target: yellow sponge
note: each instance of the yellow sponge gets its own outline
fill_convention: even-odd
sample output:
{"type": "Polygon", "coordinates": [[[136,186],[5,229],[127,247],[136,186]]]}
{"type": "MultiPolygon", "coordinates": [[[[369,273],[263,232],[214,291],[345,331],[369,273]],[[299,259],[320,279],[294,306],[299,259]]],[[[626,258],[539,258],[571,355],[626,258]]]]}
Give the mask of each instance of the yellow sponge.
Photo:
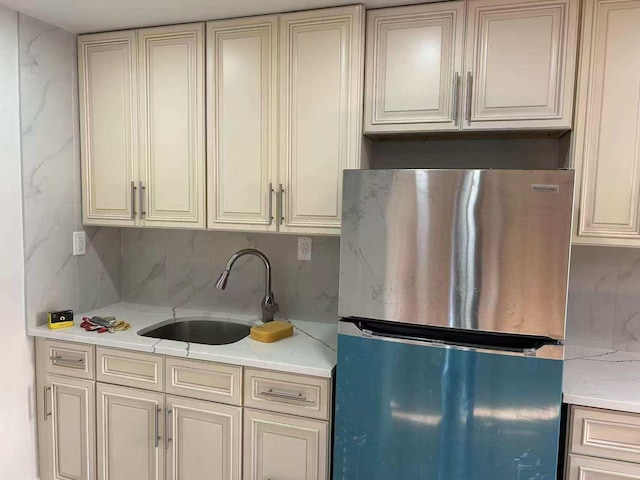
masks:
{"type": "Polygon", "coordinates": [[[258,326],[251,327],[250,332],[250,337],[254,340],[266,343],[271,343],[276,341],[293,335],[293,326],[288,322],[279,320],[275,320],[258,326]]]}

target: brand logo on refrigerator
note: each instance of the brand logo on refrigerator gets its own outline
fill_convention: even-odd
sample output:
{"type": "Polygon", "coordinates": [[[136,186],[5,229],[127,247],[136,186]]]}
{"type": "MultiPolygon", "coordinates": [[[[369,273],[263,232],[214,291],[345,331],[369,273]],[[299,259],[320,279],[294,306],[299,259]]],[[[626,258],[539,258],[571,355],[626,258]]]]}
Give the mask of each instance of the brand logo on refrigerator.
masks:
{"type": "Polygon", "coordinates": [[[559,193],[559,185],[543,184],[532,184],[531,187],[531,191],[538,193],[559,193]]]}

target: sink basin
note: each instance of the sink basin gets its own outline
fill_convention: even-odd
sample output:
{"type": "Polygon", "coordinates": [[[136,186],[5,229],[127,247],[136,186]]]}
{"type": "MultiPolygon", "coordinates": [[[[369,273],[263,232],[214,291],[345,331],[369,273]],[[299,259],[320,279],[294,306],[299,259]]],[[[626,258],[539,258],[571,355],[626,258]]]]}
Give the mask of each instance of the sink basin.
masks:
{"type": "Polygon", "coordinates": [[[146,337],[202,344],[211,345],[224,345],[234,343],[248,336],[250,332],[251,324],[238,321],[232,321],[218,317],[206,317],[180,317],[166,321],[160,323],[139,331],[138,335],[146,337]]]}

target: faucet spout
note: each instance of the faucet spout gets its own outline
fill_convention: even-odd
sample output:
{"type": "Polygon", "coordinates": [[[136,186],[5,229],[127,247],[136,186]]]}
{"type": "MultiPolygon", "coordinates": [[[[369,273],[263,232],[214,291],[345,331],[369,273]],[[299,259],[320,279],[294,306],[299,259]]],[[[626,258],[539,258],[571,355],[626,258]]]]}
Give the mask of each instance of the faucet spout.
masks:
{"type": "Polygon", "coordinates": [[[269,261],[265,254],[257,249],[247,248],[238,251],[231,256],[227,262],[224,270],[220,275],[216,283],[216,288],[223,290],[226,288],[227,282],[231,271],[237,259],[246,255],[252,255],[258,257],[262,262],[265,268],[265,293],[262,302],[262,321],[266,323],[273,320],[274,314],[279,312],[279,306],[276,302],[271,288],[271,266],[269,261]]]}

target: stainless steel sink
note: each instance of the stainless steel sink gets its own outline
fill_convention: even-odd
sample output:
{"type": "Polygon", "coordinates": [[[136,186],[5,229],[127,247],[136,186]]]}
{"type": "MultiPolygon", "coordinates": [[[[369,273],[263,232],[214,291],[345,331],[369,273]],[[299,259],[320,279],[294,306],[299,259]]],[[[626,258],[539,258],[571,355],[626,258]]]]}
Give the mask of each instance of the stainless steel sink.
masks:
{"type": "Polygon", "coordinates": [[[225,317],[203,316],[196,317],[180,317],[162,322],[139,331],[138,335],[146,337],[211,345],[222,345],[234,343],[248,336],[252,325],[250,322],[244,322],[237,320],[231,320],[225,317]]]}

